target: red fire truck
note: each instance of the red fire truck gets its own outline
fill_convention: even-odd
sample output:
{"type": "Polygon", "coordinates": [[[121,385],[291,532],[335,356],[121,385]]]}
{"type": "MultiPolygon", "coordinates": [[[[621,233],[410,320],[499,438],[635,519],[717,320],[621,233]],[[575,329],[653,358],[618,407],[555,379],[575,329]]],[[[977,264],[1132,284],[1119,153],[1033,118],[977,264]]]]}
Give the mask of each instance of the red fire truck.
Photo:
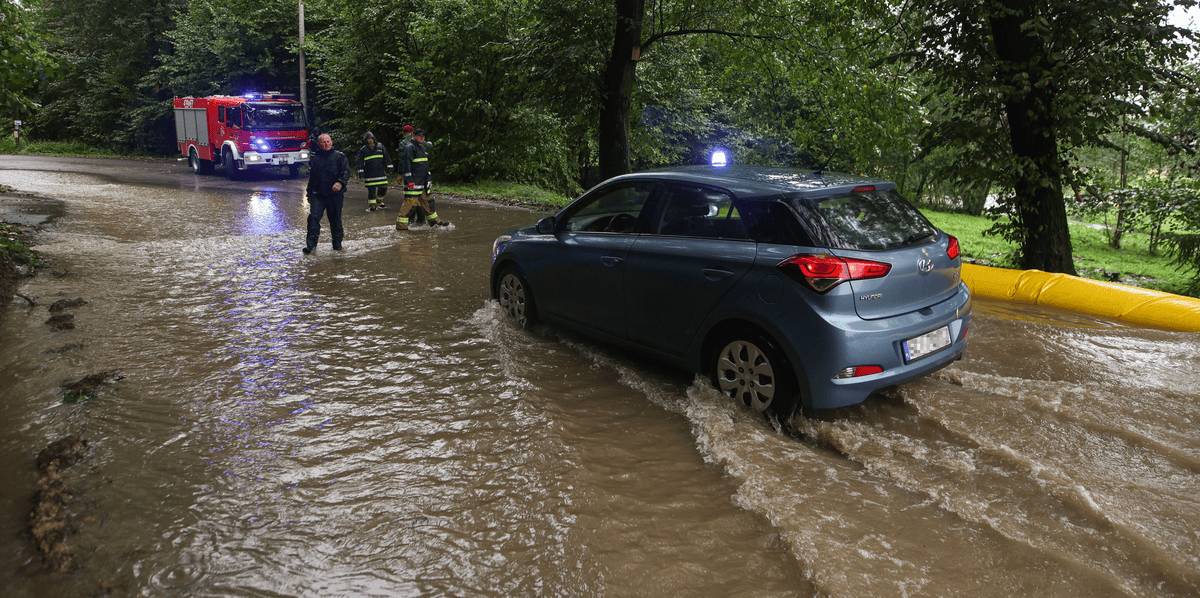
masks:
{"type": "Polygon", "coordinates": [[[292,177],[298,176],[300,166],[307,163],[310,157],[309,136],[304,107],[293,95],[270,92],[266,94],[247,94],[243,96],[219,96],[174,98],[174,111],[178,148],[196,174],[209,174],[217,163],[231,180],[248,169],[272,166],[287,166],[292,177]]]}

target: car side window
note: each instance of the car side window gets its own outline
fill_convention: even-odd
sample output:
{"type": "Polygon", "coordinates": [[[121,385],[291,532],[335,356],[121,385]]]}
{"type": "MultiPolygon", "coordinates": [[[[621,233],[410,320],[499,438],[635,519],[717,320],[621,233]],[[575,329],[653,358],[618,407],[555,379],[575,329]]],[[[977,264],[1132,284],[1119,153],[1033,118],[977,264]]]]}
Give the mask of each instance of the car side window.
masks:
{"type": "Polygon", "coordinates": [[[661,208],[650,228],[652,234],[693,237],[747,239],[749,235],[730,195],[724,192],[694,185],[671,184],[666,185],[659,201],[661,208]]]}
{"type": "Polygon", "coordinates": [[[563,220],[563,230],[573,232],[606,232],[623,233],[634,232],[643,207],[655,185],[654,181],[641,180],[615,184],[592,193],[582,202],[576,204],[563,220]]]}
{"type": "Polygon", "coordinates": [[[784,203],[779,201],[769,200],[765,201],[743,201],[741,208],[741,220],[749,230],[752,238],[761,243],[809,246],[815,246],[811,236],[784,203]]]}

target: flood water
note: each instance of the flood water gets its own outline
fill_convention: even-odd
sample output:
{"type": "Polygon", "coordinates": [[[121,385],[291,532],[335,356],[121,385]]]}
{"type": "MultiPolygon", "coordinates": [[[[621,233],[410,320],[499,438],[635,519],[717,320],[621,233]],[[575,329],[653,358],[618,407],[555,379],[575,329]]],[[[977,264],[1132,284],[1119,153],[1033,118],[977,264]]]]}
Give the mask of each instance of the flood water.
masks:
{"type": "Polygon", "coordinates": [[[872,398],[860,406],[797,419],[791,435],[729,403],[706,382],[551,328],[526,333],[507,322],[487,292],[491,241],[506,229],[535,222],[539,213],[443,200],[438,211],[453,227],[400,233],[393,229],[397,189],[386,212],[366,213],[364,188],[353,182],[347,199],[345,252],[330,251],[327,226],[316,254],[303,256],[304,182],[273,175],[240,182],[192,175],[185,165],[0,156],[0,183],[55,199],[63,215],[45,228],[35,248],[58,263],[20,287],[39,307],[13,301],[0,332],[0,588],[2,596],[579,596],[1197,596],[1200,581],[1200,335],[1133,328],[1073,315],[980,300],[966,359],[934,376],[872,398]],[[26,532],[39,450],[70,433],[88,441],[86,459],[68,469],[71,565],[63,574],[46,571],[26,532]],[[64,404],[62,383],[112,369],[121,375],[90,401],[64,404]],[[50,330],[46,304],[78,296],[74,330],[50,330]]]}

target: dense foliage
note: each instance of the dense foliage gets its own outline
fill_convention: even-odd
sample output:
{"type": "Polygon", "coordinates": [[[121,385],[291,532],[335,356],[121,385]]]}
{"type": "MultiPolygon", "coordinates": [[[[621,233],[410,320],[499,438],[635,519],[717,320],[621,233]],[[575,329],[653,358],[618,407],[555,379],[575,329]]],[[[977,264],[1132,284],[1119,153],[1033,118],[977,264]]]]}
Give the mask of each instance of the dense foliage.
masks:
{"type": "Polygon", "coordinates": [[[1173,3],[1130,0],[917,0],[916,5],[924,13],[914,67],[928,76],[929,88],[937,109],[924,143],[925,147],[948,146],[961,149],[963,162],[1001,191],[1001,207],[1010,218],[998,230],[1021,245],[1021,266],[1074,274],[1063,191],[1072,150],[1097,143],[1121,125],[1122,117],[1144,118],[1162,95],[1194,91],[1194,83],[1179,68],[1186,59],[1196,36],[1167,23],[1173,3]]]}
{"type": "Polygon", "coordinates": [[[54,62],[44,49],[44,42],[38,35],[28,12],[24,7],[13,0],[0,0],[0,106],[5,116],[13,115],[18,117],[37,105],[33,100],[43,86],[47,76],[53,74],[54,62]]]}
{"type": "MultiPolygon", "coordinates": [[[[1066,205],[1089,205],[1095,218],[1114,209],[1123,227],[1173,223],[1156,235],[1170,252],[1191,229],[1185,220],[1159,217],[1191,206],[1176,189],[1194,187],[1196,130],[1178,117],[1197,96],[1193,73],[1185,69],[1194,34],[1166,23],[1172,6],[1193,6],[1196,0],[750,0],[310,0],[305,6],[308,96],[315,129],[332,134],[338,146],[353,152],[367,130],[395,150],[404,124],[425,128],[434,144],[435,175],[446,182],[495,179],[539,185],[567,195],[626,170],[703,161],[721,147],[739,161],[865,173],[896,180],[907,195],[979,214],[990,196],[1003,216],[995,230],[1021,247],[1018,264],[1048,270],[1073,271],[1066,205]],[[1193,162],[1191,170],[1174,163],[1167,177],[1109,184],[1102,165],[1118,148],[1126,157],[1157,152],[1193,162]]],[[[26,107],[43,104],[29,121],[36,136],[50,140],[80,140],[117,149],[169,153],[174,148],[171,97],[272,90],[299,91],[297,0],[37,0],[25,8],[0,0],[6,24],[31,16],[34,25],[0,29],[8,64],[62,65],[62,73],[42,80],[0,67],[7,102],[26,107]]]]}

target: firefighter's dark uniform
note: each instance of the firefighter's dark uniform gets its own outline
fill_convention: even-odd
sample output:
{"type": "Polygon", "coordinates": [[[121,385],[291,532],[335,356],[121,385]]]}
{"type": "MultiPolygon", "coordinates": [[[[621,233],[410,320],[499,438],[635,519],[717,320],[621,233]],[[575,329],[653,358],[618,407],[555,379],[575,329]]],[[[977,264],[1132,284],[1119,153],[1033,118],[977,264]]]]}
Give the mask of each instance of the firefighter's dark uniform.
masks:
{"type": "Polygon", "coordinates": [[[368,193],[368,211],[374,211],[378,208],[386,207],[382,200],[388,189],[388,174],[392,169],[392,164],[389,153],[383,143],[376,143],[372,134],[369,132],[364,135],[364,146],[358,151],[357,170],[358,176],[366,186],[368,193]]]}
{"type": "Polygon", "coordinates": [[[407,230],[410,222],[409,212],[415,209],[418,214],[425,216],[430,226],[441,224],[437,214],[430,209],[428,192],[431,185],[431,180],[427,150],[424,144],[412,139],[403,149],[401,160],[401,169],[403,173],[405,200],[397,219],[396,230],[407,230]]]}
{"type": "MultiPolygon", "coordinates": [[[[414,208],[407,216],[412,224],[426,223],[426,216],[414,208]]],[[[403,156],[405,148],[413,139],[413,133],[408,133],[403,138],[398,151],[398,160],[403,156]]],[[[436,214],[436,202],[432,195],[427,195],[428,205],[426,206],[429,212],[436,214]]],[[[423,143],[427,156],[433,145],[427,138],[423,143]]],[[[397,164],[398,168],[401,165],[397,164]]]]}
{"type": "Polygon", "coordinates": [[[343,238],[342,210],[345,190],[350,175],[349,163],[345,155],[336,149],[324,150],[318,148],[312,155],[309,163],[310,174],[306,190],[306,196],[310,205],[310,213],[308,217],[305,253],[310,253],[317,245],[322,215],[327,212],[332,236],[332,245],[335,250],[340,250],[343,238]],[[334,183],[341,183],[340,191],[332,191],[334,183]]]}

